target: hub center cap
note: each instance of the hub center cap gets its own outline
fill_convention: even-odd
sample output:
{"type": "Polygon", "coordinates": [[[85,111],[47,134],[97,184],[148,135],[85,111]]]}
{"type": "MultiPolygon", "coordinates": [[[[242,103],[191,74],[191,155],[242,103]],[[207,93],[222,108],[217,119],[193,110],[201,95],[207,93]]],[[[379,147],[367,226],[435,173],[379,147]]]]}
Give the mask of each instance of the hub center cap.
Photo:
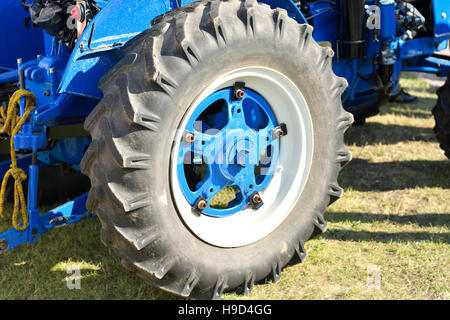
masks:
{"type": "Polygon", "coordinates": [[[241,130],[237,130],[233,132],[233,134],[228,136],[224,148],[223,162],[220,167],[222,172],[228,179],[232,180],[236,179],[240,175],[245,175],[247,170],[245,169],[253,169],[257,164],[257,141],[255,141],[255,134],[241,130]]]}

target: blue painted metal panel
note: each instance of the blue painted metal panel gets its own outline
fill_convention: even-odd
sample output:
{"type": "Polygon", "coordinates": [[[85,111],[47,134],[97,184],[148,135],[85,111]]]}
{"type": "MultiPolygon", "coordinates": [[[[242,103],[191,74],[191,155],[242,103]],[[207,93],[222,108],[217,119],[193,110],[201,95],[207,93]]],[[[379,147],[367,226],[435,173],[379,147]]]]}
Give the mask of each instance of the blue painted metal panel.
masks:
{"type": "Polygon", "coordinates": [[[400,40],[399,42],[400,52],[400,56],[402,60],[413,58],[418,56],[427,55],[432,55],[436,50],[436,44],[435,39],[431,38],[416,38],[416,39],[405,41],[400,40]]]}
{"type": "Polygon", "coordinates": [[[120,51],[116,50],[104,52],[93,52],[92,54],[84,55],[79,55],[76,48],[68,64],[59,88],[59,93],[64,94],[70,94],[77,95],[98,100],[102,98],[102,94],[98,86],[99,81],[103,75],[107,73],[120,59],[122,56],[120,51]]]}
{"type": "Polygon", "coordinates": [[[36,152],[47,145],[47,137],[46,132],[44,126],[38,131],[33,129],[33,123],[25,123],[18,134],[14,135],[14,147],[16,151],[25,150],[32,150],[36,152]]]}
{"type": "Polygon", "coordinates": [[[288,14],[291,18],[293,18],[299,22],[300,23],[308,23],[303,14],[295,4],[292,0],[260,0],[259,2],[265,3],[272,7],[273,8],[281,8],[287,10],[288,14]]]}
{"type": "Polygon", "coordinates": [[[71,138],[59,139],[51,150],[45,151],[39,153],[40,159],[48,159],[48,164],[58,163],[62,162],[72,164],[79,164],[81,161],[85,151],[89,145],[91,141],[91,137],[80,137],[76,138],[71,138]]]}
{"type": "MultiPolygon", "coordinates": [[[[69,93],[99,99],[103,96],[97,86],[99,80],[121,57],[118,48],[122,47],[125,43],[150,27],[150,23],[154,18],[175,8],[177,1],[169,0],[131,0],[127,1],[111,0],[100,12],[85,30],[73,52],[66,69],[59,93],[69,93]]],[[[289,15],[302,23],[306,23],[306,20],[295,4],[290,0],[278,0],[272,1],[264,0],[262,1],[272,6],[286,9],[289,15]]],[[[181,1],[182,6],[193,1],[181,1]]]]}
{"type": "Polygon", "coordinates": [[[0,53],[0,67],[5,68],[16,69],[17,58],[22,58],[26,61],[33,58],[38,54],[44,54],[43,35],[42,28],[31,28],[31,22],[27,23],[30,28],[26,28],[25,18],[29,18],[29,14],[24,9],[19,0],[0,0],[0,53]]]}
{"type": "MultiPolygon", "coordinates": [[[[31,163],[31,155],[28,155],[17,159],[17,167],[20,168],[25,171],[31,163]]],[[[11,161],[0,162],[0,176],[3,177],[10,168],[11,162],[11,161]]]]}
{"type": "MultiPolygon", "coordinates": [[[[363,104],[378,100],[378,84],[373,75],[376,71],[371,58],[380,51],[380,43],[374,40],[373,33],[367,30],[366,35],[366,60],[356,60],[342,59],[336,54],[332,62],[333,71],[339,76],[346,78],[349,84],[348,88],[343,96],[343,102],[345,107],[363,104]]],[[[319,42],[329,42],[333,50],[337,53],[338,30],[338,18],[335,5],[327,1],[318,1],[308,4],[311,18],[308,18],[314,27],[313,38],[319,42]]]]}
{"type": "Polygon", "coordinates": [[[58,95],[58,88],[65,68],[68,60],[68,57],[64,55],[60,56],[51,56],[49,55],[38,58],[32,66],[25,68],[26,88],[34,93],[36,97],[36,106],[39,107],[50,103],[55,100],[58,95]]]}
{"type": "Polygon", "coordinates": [[[78,118],[78,122],[81,122],[83,118],[87,116],[97,104],[98,100],[91,99],[70,94],[64,94],[59,95],[55,100],[48,104],[43,106],[39,106],[35,112],[31,114],[32,123],[38,126],[46,124],[48,126],[55,126],[61,124],[68,124],[66,118],[78,118]]]}
{"type": "Polygon", "coordinates": [[[121,57],[120,53],[117,49],[134,37],[143,31],[147,30],[150,26],[150,22],[156,17],[172,9],[171,4],[169,0],[130,0],[126,1],[116,0],[111,0],[97,15],[85,30],[74,50],[67,66],[60,88],[60,93],[69,93],[99,99],[103,96],[98,87],[98,81],[121,57]]]}
{"type": "Polygon", "coordinates": [[[96,3],[99,8],[101,9],[107,5],[110,0],[95,0],[96,3]]]}
{"type": "Polygon", "coordinates": [[[100,12],[90,25],[91,29],[89,41],[83,44],[88,46],[87,52],[104,48],[116,47],[124,43],[150,27],[150,23],[153,18],[172,9],[170,1],[166,0],[136,0],[120,1],[114,0],[109,2],[107,6],[100,12]]]}
{"type": "Polygon", "coordinates": [[[407,64],[403,66],[403,71],[414,72],[420,72],[433,73],[439,76],[445,77],[450,70],[450,61],[448,60],[441,59],[437,57],[424,56],[416,59],[411,63],[407,64]]]}
{"type": "Polygon", "coordinates": [[[433,0],[433,6],[435,26],[435,37],[450,36],[450,1],[444,0],[433,0]]]}
{"type": "Polygon", "coordinates": [[[316,41],[321,42],[327,41],[331,43],[333,49],[336,49],[337,31],[337,27],[338,23],[337,18],[337,13],[335,7],[328,2],[321,2],[309,3],[309,8],[311,13],[311,17],[308,21],[314,26],[314,31],[313,36],[316,41]]]}

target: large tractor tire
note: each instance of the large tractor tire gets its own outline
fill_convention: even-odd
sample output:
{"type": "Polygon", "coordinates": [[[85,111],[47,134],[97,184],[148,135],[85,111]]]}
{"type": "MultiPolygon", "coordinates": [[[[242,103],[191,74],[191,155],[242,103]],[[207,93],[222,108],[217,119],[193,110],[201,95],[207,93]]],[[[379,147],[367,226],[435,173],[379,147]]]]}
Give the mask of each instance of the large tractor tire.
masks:
{"type": "Polygon", "coordinates": [[[438,97],[437,104],[433,109],[433,113],[435,120],[435,126],[434,130],[441,147],[444,151],[445,155],[450,159],[450,72],[448,75],[448,79],[442,87],[437,90],[438,97]]]}
{"type": "Polygon", "coordinates": [[[159,18],[151,28],[126,45],[124,58],[99,83],[105,97],[84,122],[93,140],[82,161],[82,171],[90,177],[92,186],[87,203],[88,210],[98,215],[102,224],[102,241],[116,250],[124,265],[151,284],[180,296],[202,299],[220,298],[224,290],[249,293],[254,283],[265,279],[280,280],[282,267],[306,258],[305,241],[327,229],[323,214],[328,205],[344,193],[337,181],[340,168],[352,158],[344,143],[344,131],[352,124],[353,116],[342,109],[341,96],[347,85],[346,80],[336,77],[331,68],[332,50],[320,47],[312,37],[312,26],[298,24],[283,11],[249,0],[193,2],[159,18]],[[213,202],[228,192],[230,199],[218,205],[213,202]]]}

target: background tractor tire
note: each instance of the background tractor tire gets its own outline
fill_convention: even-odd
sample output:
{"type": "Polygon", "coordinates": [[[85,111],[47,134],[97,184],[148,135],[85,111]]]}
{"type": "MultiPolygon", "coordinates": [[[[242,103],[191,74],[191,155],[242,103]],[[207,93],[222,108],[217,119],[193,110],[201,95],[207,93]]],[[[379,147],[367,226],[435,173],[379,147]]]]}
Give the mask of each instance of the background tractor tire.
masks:
{"type": "Polygon", "coordinates": [[[440,147],[444,150],[445,155],[450,159],[450,74],[449,72],[447,82],[442,87],[437,90],[438,97],[437,104],[433,109],[433,113],[435,120],[435,126],[434,130],[436,134],[437,139],[440,143],[440,147]]]}
{"type": "Polygon", "coordinates": [[[326,230],[323,214],[327,206],[343,194],[343,189],[337,184],[338,172],[352,157],[344,145],[344,131],[353,123],[353,116],[342,108],[341,96],[347,85],[346,81],[333,73],[331,66],[332,50],[321,47],[313,40],[311,26],[299,24],[287,16],[285,11],[249,0],[195,2],[160,17],[152,27],[128,43],[124,50],[124,57],[99,83],[105,96],[85,121],[85,127],[91,134],[93,140],[81,163],[82,172],[89,176],[92,185],[87,202],[87,210],[98,215],[102,224],[102,241],[116,250],[124,265],[151,284],[174,294],[199,299],[218,299],[224,291],[234,290],[249,294],[254,283],[268,278],[277,282],[280,278],[282,268],[289,263],[302,261],[306,258],[305,242],[313,236],[326,230]],[[265,238],[245,246],[226,248],[211,245],[195,235],[182,220],[175,204],[170,184],[170,166],[174,135],[185,114],[202,90],[221,75],[236,68],[255,65],[271,68],[288,77],[301,91],[308,104],[314,128],[314,146],[310,171],[297,202],[283,222],[265,238]]]}

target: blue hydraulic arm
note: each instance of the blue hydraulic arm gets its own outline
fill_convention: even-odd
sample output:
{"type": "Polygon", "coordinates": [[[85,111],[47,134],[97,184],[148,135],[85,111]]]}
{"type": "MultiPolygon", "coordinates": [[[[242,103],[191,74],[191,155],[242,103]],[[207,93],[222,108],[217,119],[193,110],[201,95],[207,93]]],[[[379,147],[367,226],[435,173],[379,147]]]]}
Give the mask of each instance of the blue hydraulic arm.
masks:
{"type": "Polygon", "coordinates": [[[12,229],[0,235],[0,253],[6,252],[26,243],[37,243],[39,236],[44,234],[56,227],[72,224],[80,221],[91,216],[87,211],[85,205],[87,198],[87,193],[81,196],[58,207],[42,215],[35,214],[31,216],[30,223],[26,229],[22,231],[12,229]]]}

